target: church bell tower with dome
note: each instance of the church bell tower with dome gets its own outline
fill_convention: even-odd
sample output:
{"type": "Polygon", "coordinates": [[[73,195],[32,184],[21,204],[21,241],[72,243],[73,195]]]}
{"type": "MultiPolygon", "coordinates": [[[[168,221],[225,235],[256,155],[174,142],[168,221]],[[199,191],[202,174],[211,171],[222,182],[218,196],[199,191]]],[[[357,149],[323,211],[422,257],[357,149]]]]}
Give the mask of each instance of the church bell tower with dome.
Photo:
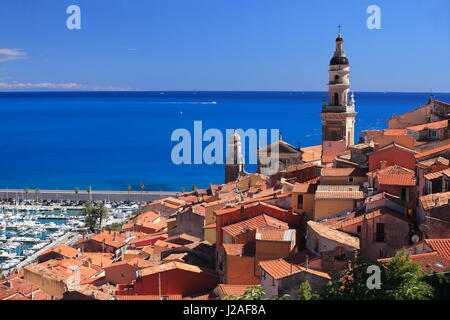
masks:
{"type": "Polygon", "coordinates": [[[355,103],[353,93],[350,95],[350,87],[349,72],[350,74],[349,62],[343,48],[344,41],[340,29],[336,41],[336,49],[329,65],[328,100],[324,99],[321,112],[322,120],[322,144],[323,148],[333,148],[333,145],[340,146],[347,148],[354,144],[354,137],[355,117],[357,113],[355,111],[355,103]]]}
{"type": "Polygon", "coordinates": [[[225,183],[236,181],[240,175],[245,174],[244,167],[244,161],[241,148],[241,139],[239,134],[235,131],[230,137],[227,145],[227,149],[225,169],[225,183]]]}

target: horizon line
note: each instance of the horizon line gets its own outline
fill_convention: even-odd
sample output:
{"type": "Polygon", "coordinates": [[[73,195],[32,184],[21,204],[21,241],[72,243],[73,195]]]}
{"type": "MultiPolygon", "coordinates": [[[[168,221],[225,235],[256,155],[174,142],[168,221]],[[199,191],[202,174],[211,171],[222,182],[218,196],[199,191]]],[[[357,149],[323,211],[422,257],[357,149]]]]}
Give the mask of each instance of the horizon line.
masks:
{"type": "MultiPolygon", "coordinates": [[[[1,91],[0,89],[0,94],[3,93],[93,93],[91,92],[100,93],[116,92],[135,93],[160,93],[173,92],[200,93],[223,92],[261,93],[267,92],[268,93],[318,93],[329,92],[326,90],[307,90],[303,91],[297,90],[13,90],[1,91]]],[[[381,91],[353,90],[353,92],[366,93],[420,93],[432,95],[439,94],[450,94],[450,91],[435,92],[419,91],[381,91]]]]}

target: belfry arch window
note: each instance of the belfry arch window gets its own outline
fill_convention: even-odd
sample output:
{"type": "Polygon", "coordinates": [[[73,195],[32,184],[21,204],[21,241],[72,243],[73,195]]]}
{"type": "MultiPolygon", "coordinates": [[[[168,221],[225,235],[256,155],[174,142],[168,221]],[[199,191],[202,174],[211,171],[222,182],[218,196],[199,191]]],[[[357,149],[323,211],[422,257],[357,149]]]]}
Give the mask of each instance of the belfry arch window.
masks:
{"type": "Polygon", "coordinates": [[[336,93],[334,95],[334,105],[337,105],[335,106],[339,105],[339,95],[340,94],[336,93]]]}
{"type": "Polygon", "coordinates": [[[339,75],[335,75],[334,80],[337,80],[335,81],[339,80],[339,75]]]}

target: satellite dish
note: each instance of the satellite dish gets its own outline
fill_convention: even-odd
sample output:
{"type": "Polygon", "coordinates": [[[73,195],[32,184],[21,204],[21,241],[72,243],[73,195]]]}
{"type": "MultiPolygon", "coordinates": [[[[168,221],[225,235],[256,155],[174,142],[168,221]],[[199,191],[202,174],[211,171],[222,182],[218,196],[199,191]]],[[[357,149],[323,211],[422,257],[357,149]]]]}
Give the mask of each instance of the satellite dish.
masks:
{"type": "Polygon", "coordinates": [[[417,235],[413,235],[411,238],[411,239],[413,243],[417,243],[420,239],[421,238],[417,235]]]}

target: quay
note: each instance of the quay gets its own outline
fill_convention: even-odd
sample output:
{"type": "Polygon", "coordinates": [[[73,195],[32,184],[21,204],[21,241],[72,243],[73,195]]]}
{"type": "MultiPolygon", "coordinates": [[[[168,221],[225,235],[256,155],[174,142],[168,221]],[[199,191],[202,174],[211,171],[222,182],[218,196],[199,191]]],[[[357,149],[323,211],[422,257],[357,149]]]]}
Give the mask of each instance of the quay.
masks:
{"type": "Polygon", "coordinates": [[[35,200],[38,198],[39,200],[56,201],[103,201],[107,202],[114,201],[120,202],[118,201],[151,202],[163,198],[176,196],[179,192],[169,191],[100,191],[94,190],[89,193],[85,190],[79,190],[77,195],[74,190],[40,190],[39,194],[37,194],[31,189],[27,195],[23,189],[0,189],[0,200],[14,199],[19,200],[35,200]]]}
{"type": "Polygon", "coordinates": [[[8,275],[21,270],[25,266],[37,260],[37,257],[47,250],[52,248],[60,244],[65,244],[69,246],[78,240],[82,238],[82,234],[74,232],[69,232],[64,235],[56,240],[50,243],[43,248],[35,252],[35,253],[24,260],[11,269],[3,272],[3,275],[8,276],[8,275]]]}

